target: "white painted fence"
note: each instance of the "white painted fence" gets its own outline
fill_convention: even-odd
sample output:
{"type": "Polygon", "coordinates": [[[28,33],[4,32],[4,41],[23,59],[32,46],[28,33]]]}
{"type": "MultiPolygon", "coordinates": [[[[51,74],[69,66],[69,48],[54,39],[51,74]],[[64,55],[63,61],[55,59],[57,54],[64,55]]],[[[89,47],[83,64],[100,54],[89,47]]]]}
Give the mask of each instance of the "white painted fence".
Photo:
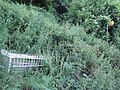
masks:
{"type": "Polygon", "coordinates": [[[5,50],[1,50],[1,54],[6,58],[4,58],[5,60],[3,61],[7,62],[8,66],[8,72],[10,72],[11,68],[24,68],[24,71],[26,68],[30,68],[35,67],[36,68],[42,66],[41,64],[43,57],[44,56],[37,56],[33,55],[21,54],[10,52],[9,52],[5,50]]]}

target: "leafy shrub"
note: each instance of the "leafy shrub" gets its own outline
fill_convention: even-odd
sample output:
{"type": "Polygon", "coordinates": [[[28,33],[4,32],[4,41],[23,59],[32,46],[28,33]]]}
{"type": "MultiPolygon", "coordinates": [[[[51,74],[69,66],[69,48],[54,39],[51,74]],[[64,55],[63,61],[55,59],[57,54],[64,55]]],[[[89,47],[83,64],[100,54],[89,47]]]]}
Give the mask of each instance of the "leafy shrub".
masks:
{"type": "Polygon", "coordinates": [[[112,3],[112,1],[106,0],[108,1],[104,0],[101,0],[103,1],[97,0],[98,1],[94,0],[90,1],[91,0],[72,0],[70,3],[69,1],[68,8],[69,6],[68,11],[69,12],[64,15],[64,20],[74,24],[76,25],[78,24],[83,26],[87,29],[85,29],[86,33],[90,34],[94,34],[96,36],[94,37],[100,38],[104,40],[108,41],[115,44],[116,46],[118,45],[116,40],[117,40],[118,37],[115,36],[118,36],[118,32],[119,32],[118,28],[119,24],[119,16],[118,11],[115,5],[110,3],[112,3]],[[107,27],[107,26],[109,20],[113,20],[115,23],[115,25],[111,27],[107,27]],[[107,35],[107,28],[109,33],[107,35]]]}
{"type": "MultiPolygon", "coordinates": [[[[18,90],[22,89],[45,90],[49,89],[52,90],[74,90],[78,89],[82,90],[86,89],[95,90],[99,90],[103,89],[104,90],[108,89],[113,90],[117,90],[119,87],[119,71],[120,65],[119,67],[120,52],[118,48],[114,45],[110,45],[101,39],[96,38],[95,35],[98,32],[96,31],[93,32],[95,33],[87,34],[86,26],[93,25],[89,22],[96,20],[98,21],[103,20],[107,21],[106,16],[102,10],[100,12],[97,10],[97,13],[92,12],[95,14],[95,20],[94,18],[91,20],[91,9],[86,10],[81,12],[83,14],[85,13],[86,15],[81,15],[80,18],[88,19],[88,24],[85,20],[79,25],[74,25],[66,22],[61,24],[57,23],[56,17],[52,14],[42,9],[35,7],[16,4],[0,1],[0,10],[1,8],[0,17],[1,22],[0,24],[1,32],[0,41],[3,45],[0,45],[0,49],[5,48],[9,50],[12,49],[22,53],[38,54],[38,55],[42,53],[45,57],[44,58],[44,67],[40,68],[42,70],[38,70],[35,72],[31,71],[26,73],[21,79],[17,73],[11,74],[4,72],[0,72],[1,79],[2,83],[0,89],[7,90],[13,89],[18,90]],[[101,12],[104,16],[98,16],[101,12]],[[90,12],[90,13],[86,14],[86,12],[90,12]]],[[[86,1],[83,2],[81,6],[87,7],[93,2],[91,0],[90,4],[86,1]],[[88,6],[83,5],[87,4],[88,6]]],[[[75,12],[71,14],[69,12],[67,18],[74,14],[79,14],[73,10],[75,12]]],[[[101,27],[94,24],[93,29],[100,28],[101,30],[101,27]]],[[[77,3],[79,8],[78,2],[80,1],[75,0],[75,5],[71,3],[71,5],[76,6],[77,3]]],[[[103,5],[99,4],[97,9],[98,9],[103,5]]],[[[101,33],[105,34],[104,32],[100,32],[101,33]]],[[[95,3],[99,3],[97,2],[94,1],[95,3]]],[[[0,68],[2,70],[4,68],[0,68]]],[[[96,7],[91,7],[94,8],[96,7]]]]}

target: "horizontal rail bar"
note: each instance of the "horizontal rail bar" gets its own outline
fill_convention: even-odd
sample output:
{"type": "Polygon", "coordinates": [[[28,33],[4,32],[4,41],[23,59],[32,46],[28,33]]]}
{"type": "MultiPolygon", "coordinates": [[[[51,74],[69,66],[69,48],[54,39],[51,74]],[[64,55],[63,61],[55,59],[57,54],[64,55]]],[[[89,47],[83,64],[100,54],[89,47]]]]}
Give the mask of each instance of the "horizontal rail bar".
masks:
{"type": "Polygon", "coordinates": [[[35,67],[42,66],[44,65],[36,65],[24,66],[20,66],[14,65],[11,67],[16,67],[20,68],[25,67],[29,67],[30,68],[31,67],[35,67]]]}

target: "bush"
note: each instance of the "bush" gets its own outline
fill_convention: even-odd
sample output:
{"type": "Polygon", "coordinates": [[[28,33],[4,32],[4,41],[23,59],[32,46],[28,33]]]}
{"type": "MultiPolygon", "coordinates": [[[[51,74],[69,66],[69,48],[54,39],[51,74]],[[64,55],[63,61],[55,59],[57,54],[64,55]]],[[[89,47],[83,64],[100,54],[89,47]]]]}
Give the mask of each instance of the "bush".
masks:
{"type": "MultiPolygon", "coordinates": [[[[11,74],[4,72],[0,72],[0,79],[2,83],[0,89],[7,90],[13,89],[17,90],[26,89],[41,90],[39,89],[46,90],[48,89],[53,90],[74,90],[78,89],[82,90],[86,89],[95,90],[99,90],[103,89],[104,90],[108,89],[113,90],[117,90],[119,87],[119,71],[120,65],[119,67],[120,52],[118,48],[114,45],[110,45],[105,41],[100,38],[95,37],[97,31],[94,31],[94,33],[88,34],[86,28],[87,25],[91,25],[92,29],[101,29],[98,23],[95,25],[93,21],[93,28],[91,21],[97,20],[95,21],[97,22],[104,19],[107,23],[106,15],[104,16],[103,8],[100,12],[98,10],[94,13],[95,20],[93,17],[91,20],[92,13],[91,9],[87,8],[92,2],[99,3],[94,1],[90,1],[90,3],[83,1],[82,2],[81,6],[86,8],[84,12],[82,10],[80,14],[86,14],[81,16],[78,18],[88,19],[88,22],[84,21],[80,24],[75,25],[68,23],[70,21],[69,16],[73,21],[73,14],[79,14],[76,11],[80,8],[78,4],[81,2],[74,0],[69,9],[74,11],[69,11],[67,16],[68,22],[66,22],[61,24],[57,23],[56,17],[52,14],[43,9],[31,6],[22,5],[18,4],[10,3],[4,1],[0,1],[0,19],[1,21],[0,26],[1,30],[0,41],[1,42],[0,49],[5,48],[9,50],[15,50],[21,53],[40,54],[44,54],[44,67],[43,67],[35,72],[31,70],[24,74],[25,75],[21,78],[17,73],[11,74]],[[101,12],[102,16],[98,16],[101,12]],[[74,6],[75,10],[72,9],[74,6]],[[76,4],[78,5],[76,9],[76,4]]],[[[103,5],[107,5],[103,3],[103,4],[98,5],[97,9],[99,9],[103,5]]],[[[99,32],[104,34],[106,32],[99,32]]],[[[4,68],[0,68],[2,70],[4,68]]],[[[96,7],[91,7],[94,8],[96,7]]]]}
{"type": "Polygon", "coordinates": [[[71,3],[70,1],[68,5],[69,9],[68,7],[68,12],[63,15],[64,19],[64,21],[66,21],[76,25],[78,24],[81,25],[86,28],[85,31],[86,33],[90,34],[94,34],[95,37],[105,40],[117,46],[118,45],[116,40],[117,40],[118,37],[115,37],[119,35],[118,33],[119,31],[119,27],[118,29],[119,23],[119,16],[118,11],[115,4],[110,4],[113,2],[108,0],[107,1],[105,0],[101,0],[103,1],[97,0],[98,1],[94,0],[90,1],[91,0],[72,0],[71,3]],[[116,23],[112,26],[110,26],[108,27],[107,25],[110,20],[112,20],[116,23]],[[108,32],[107,34],[107,30],[108,28],[108,32]]]}

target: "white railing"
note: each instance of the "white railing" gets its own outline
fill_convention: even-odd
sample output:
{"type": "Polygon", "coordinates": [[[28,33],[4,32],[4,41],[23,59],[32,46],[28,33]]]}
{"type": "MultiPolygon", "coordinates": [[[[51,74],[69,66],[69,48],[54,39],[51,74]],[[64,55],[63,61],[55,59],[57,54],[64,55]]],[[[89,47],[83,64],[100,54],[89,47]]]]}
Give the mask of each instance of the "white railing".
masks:
{"type": "Polygon", "coordinates": [[[29,68],[33,67],[37,67],[42,66],[41,64],[43,57],[43,56],[32,55],[22,54],[15,53],[9,52],[5,50],[1,50],[1,54],[7,58],[8,58],[9,62],[8,60],[9,63],[8,68],[8,73],[10,71],[11,67],[13,67],[24,68],[22,67],[26,68],[31,67],[29,68]]]}

